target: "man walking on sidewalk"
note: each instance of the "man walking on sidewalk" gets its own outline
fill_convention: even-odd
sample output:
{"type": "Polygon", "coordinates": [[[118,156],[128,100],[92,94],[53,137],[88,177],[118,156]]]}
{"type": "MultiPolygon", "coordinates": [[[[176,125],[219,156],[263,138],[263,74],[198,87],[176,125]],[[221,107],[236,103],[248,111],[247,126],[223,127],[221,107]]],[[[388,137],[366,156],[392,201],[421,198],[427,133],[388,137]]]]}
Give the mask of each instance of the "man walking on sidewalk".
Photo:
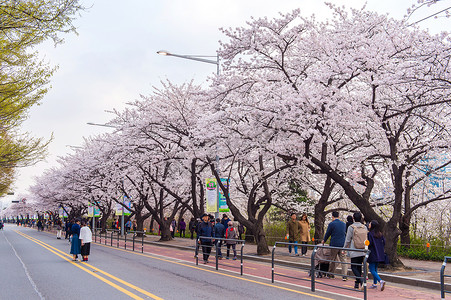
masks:
{"type": "Polygon", "coordinates": [[[202,221],[198,226],[197,231],[197,235],[199,239],[198,243],[202,245],[203,259],[204,264],[208,263],[208,259],[212,249],[213,241],[211,238],[213,237],[213,226],[209,220],[209,216],[207,214],[203,214],[202,217],[202,221]],[[200,237],[205,237],[203,238],[199,238],[200,237]]]}
{"type": "MultiPolygon", "coordinates": [[[[362,217],[361,213],[357,212],[353,214],[354,222],[353,224],[349,226],[347,233],[344,248],[364,249],[364,242],[367,238],[367,233],[368,231],[365,225],[361,223],[362,217]]],[[[358,290],[363,283],[362,277],[362,266],[365,254],[364,252],[349,251],[348,254],[351,258],[351,268],[353,273],[356,277],[354,288],[358,290]]],[[[365,273],[363,276],[367,276],[365,273]]]]}
{"type": "MultiPolygon", "coordinates": [[[[330,246],[343,248],[345,242],[346,236],[346,224],[339,219],[339,211],[333,211],[332,213],[333,221],[328,225],[322,244],[330,238],[330,246]]],[[[343,281],[347,281],[347,269],[345,252],[340,249],[331,249],[331,255],[330,260],[334,261],[329,264],[329,273],[335,273],[337,265],[335,261],[337,261],[337,256],[341,263],[341,270],[343,277],[343,281]]],[[[329,274],[328,273],[329,277],[334,277],[334,274],[329,274]]]]}
{"type": "MultiPolygon", "coordinates": [[[[290,219],[287,224],[287,236],[289,243],[293,243],[298,244],[298,243],[300,239],[300,234],[301,226],[297,220],[296,219],[296,213],[292,213],[290,219]]],[[[299,256],[298,251],[298,246],[294,246],[294,252],[296,256],[299,256]]],[[[292,246],[293,245],[289,245],[288,248],[290,254],[291,254],[292,246]]]]}

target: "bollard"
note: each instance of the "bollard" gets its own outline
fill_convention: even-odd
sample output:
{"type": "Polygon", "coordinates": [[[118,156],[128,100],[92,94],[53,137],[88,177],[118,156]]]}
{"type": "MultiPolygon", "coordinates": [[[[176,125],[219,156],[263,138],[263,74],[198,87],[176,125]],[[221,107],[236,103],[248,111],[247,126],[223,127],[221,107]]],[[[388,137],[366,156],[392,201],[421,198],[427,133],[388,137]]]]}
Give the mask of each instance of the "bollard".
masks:
{"type": "Polygon", "coordinates": [[[430,247],[430,243],[426,243],[426,246],[427,254],[429,254],[430,247]]]}

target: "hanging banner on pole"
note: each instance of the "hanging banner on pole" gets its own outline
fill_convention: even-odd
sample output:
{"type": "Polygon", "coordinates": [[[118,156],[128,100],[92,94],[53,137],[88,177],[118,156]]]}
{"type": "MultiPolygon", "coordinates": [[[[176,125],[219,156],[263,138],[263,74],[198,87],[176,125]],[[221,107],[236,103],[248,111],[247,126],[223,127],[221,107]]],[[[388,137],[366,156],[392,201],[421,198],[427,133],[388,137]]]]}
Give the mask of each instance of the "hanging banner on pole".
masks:
{"type": "Polygon", "coordinates": [[[118,216],[122,216],[123,211],[123,207],[120,203],[116,203],[116,210],[115,215],[118,216]]]}
{"type": "Polygon", "coordinates": [[[59,209],[59,217],[62,218],[64,217],[64,210],[61,206],[59,209]]]}
{"type": "Polygon", "coordinates": [[[88,212],[87,216],[89,217],[93,217],[94,213],[94,208],[93,204],[89,202],[88,205],[88,212]]]}
{"type": "Polygon", "coordinates": [[[94,217],[98,217],[102,216],[100,214],[100,210],[98,206],[94,206],[94,217]]]}
{"type": "Polygon", "coordinates": [[[123,204],[126,206],[123,208],[123,213],[126,217],[127,216],[131,215],[131,210],[130,212],[131,204],[131,199],[126,196],[124,196],[123,200],[123,204]]]}
{"type": "Polygon", "coordinates": [[[209,213],[213,213],[217,211],[217,198],[217,182],[215,178],[207,178],[206,181],[206,211],[209,213]]]}
{"type": "MultiPolygon", "coordinates": [[[[219,190],[219,212],[229,212],[230,210],[228,207],[226,200],[226,198],[221,188],[219,187],[218,186],[219,190]]],[[[228,189],[229,187],[229,180],[226,178],[221,178],[220,180],[224,187],[228,189]]],[[[228,195],[230,198],[230,193],[228,195]]]]}
{"type": "Polygon", "coordinates": [[[128,216],[131,214],[131,213],[129,209],[131,208],[131,199],[126,196],[123,197],[123,202],[122,202],[126,207],[126,208],[121,204],[120,203],[116,203],[116,211],[115,215],[118,216],[123,216],[121,215],[128,216]]]}

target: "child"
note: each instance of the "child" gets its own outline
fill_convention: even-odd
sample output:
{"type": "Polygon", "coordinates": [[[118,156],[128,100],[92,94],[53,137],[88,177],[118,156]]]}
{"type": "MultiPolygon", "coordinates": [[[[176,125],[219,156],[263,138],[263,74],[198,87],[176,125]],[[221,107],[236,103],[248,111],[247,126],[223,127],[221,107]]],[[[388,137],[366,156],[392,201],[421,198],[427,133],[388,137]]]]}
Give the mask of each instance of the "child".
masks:
{"type": "Polygon", "coordinates": [[[237,233],[233,226],[234,226],[234,222],[233,221],[229,221],[228,223],[228,227],[226,230],[225,239],[226,237],[227,250],[227,254],[226,259],[229,259],[230,247],[232,247],[234,253],[234,257],[233,260],[235,260],[237,259],[236,254],[236,245],[237,233]]]}

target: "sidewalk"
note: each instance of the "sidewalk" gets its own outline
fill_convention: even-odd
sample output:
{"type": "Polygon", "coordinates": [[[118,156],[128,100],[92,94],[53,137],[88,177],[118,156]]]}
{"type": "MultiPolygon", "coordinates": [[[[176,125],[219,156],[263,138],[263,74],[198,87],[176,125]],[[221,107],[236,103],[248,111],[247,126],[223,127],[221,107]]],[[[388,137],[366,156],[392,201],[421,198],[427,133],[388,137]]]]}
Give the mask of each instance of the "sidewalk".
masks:
{"type": "MultiPolygon", "coordinates": [[[[406,268],[402,270],[393,271],[389,270],[379,269],[379,276],[388,282],[392,282],[416,286],[438,290],[440,290],[440,271],[442,266],[442,262],[430,261],[423,261],[404,258],[400,258],[406,268]]],[[[145,242],[150,242],[153,244],[165,247],[190,248],[194,251],[195,241],[188,238],[175,238],[171,241],[159,242],[160,236],[154,235],[149,235],[145,238],[145,242]]],[[[311,251],[307,252],[307,257],[289,256],[287,248],[277,248],[275,260],[290,262],[298,264],[310,264],[310,257],[311,251]]],[[[265,255],[257,255],[257,246],[254,244],[245,244],[243,254],[246,258],[251,259],[253,258],[257,260],[271,262],[271,254],[265,255]]],[[[451,274],[451,267],[449,265],[447,274],[451,274]]],[[[449,286],[451,282],[445,281],[449,286]]],[[[271,252],[273,247],[269,247],[271,252]]],[[[451,286],[446,289],[450,290],[451,286]]]]}

